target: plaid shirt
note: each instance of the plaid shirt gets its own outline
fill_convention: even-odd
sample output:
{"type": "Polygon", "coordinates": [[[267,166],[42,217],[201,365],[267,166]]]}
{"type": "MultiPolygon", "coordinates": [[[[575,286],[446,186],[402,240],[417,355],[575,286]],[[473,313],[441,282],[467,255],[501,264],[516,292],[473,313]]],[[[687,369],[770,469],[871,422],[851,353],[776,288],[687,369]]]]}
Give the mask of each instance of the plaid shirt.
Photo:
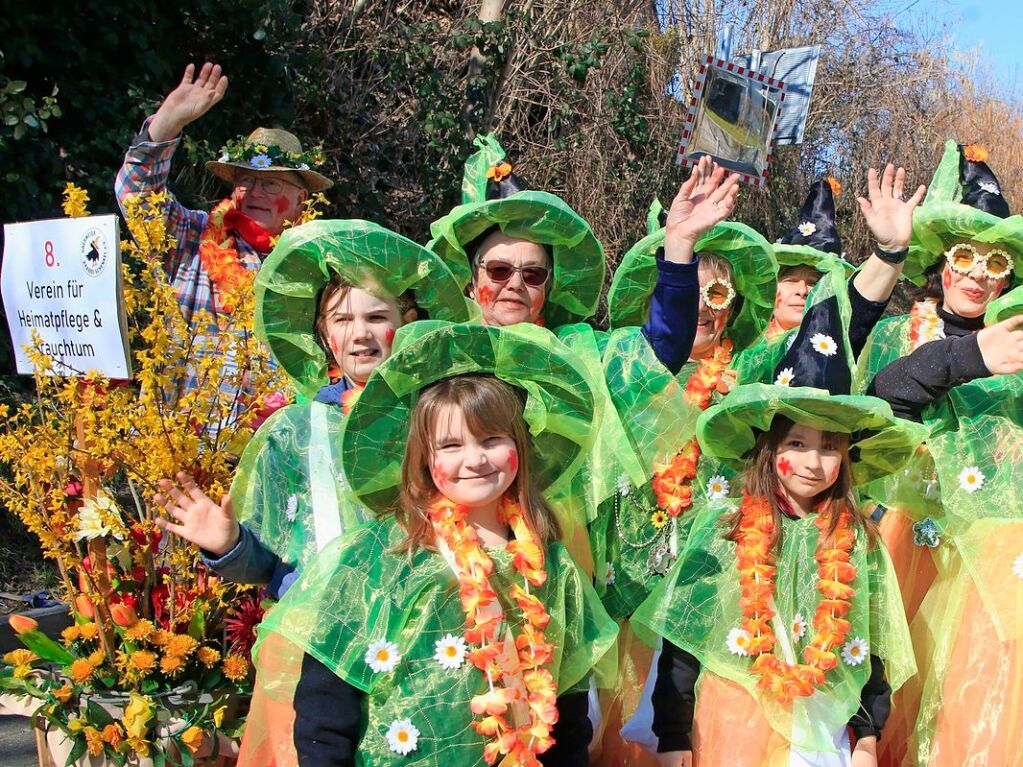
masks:
{"type": "MultiPolygon", "coordinates": [[[[200,239],[208,218],[208,213],[184,208],[171,193],[167,211],[167,234],[175,238],[176,246],[165,255],[163,267],[172,286],[183,317],[207,351],[197,350],[198,354],[223,356],[222,373],[224,377],[234,375],[237,365],[227,351],[210,342],[222,333],[217,324],[218,313],[214,299],[215,291],[199,257],[200,239]],[[203,309],[214,319],[204,328],[197,328],[195,315],[203,309]]],[[[148,132],[149,118],[129,148],[115,182],[115,193],[123,215],[126,200],[132,196],[165,190],[173,156],[180,142],[180,138],[165,142],[152,142],[148,132]]],[[[236,235],[235,243],[241,262],[247,270],[258,271],[262,258],[255,249],[240,237],[236,235]]],[[[234,410],[234,418],[251,391],[243,388],[240,392],[226,382],[221,385],[222,396],[239,401],[234,410]]],[[[178,384],[178,394],[183,393],[197,386],[195,370],[190,367],[187,377],[178,384]]],[[[241,333],[240,329],[229,332],[241,333]]]]}

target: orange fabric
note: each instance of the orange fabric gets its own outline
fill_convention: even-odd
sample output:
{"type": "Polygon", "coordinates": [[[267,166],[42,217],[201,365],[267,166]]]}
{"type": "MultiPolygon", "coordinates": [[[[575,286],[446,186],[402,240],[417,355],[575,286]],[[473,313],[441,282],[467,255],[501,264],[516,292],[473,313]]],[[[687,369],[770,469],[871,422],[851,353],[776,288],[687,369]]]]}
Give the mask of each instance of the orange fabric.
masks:
{"type": "MultiPolygon", "coordinates": [[[[882,518],[879,526],[881,538],[889,553],[900,585],[907,616],[915,637],[918,629],[913,623],[922,601],[935,581],[936,569],[931,549],[913,544],[913,520],[893,509],[889,509],[882,518]]],[[[878,748],[878,767],[900,767],[906,763],[912,736],[915,730],[923,681],[926,677],[929,666],[923,644],[914,638],[914,648],[918,666],[918,674],[912,677],[893,695],[891,712],[878,748]]]]}
{"type": "Polygon", "coordinates": [[[942,686],[942,706],[937,718],[928,767],[997,766],[1023,765],[1023,640],[1001,642],[979,594],[970,581],[965,604],[948,661],[949,670],[942,686]]]}
{"type": "Polygon", "coordinates": [[[789,745],[786,739],[772,729],[752,696],[739,685],[711,673],[702,673],[697,688],[697,702],[693,733],[694,767],[784,767],[789,763],[789,745]]]}
{"type": "Polygon", "coordinates": [[[624,741],[618,732],[638,706],[641,692],[646,681],[654,650],[634,636],[626,622],[619,636],[619,673],[617,690],[601,696],[603,734],[599,739],[599,751],[591,759],[591,767],[657,767],[657,759],[636,744],[624,741]]]}
{"type": "Polygon", "coordinates": [[[293,699],[300,673],[303,655],[297,648],[279,635],[271,633],[264,638],[259,648],[259,656],[256,666],[258,670],[250,708],[243,736],[237,767],[297,767],[298,762],[293,733],[295,718],[293,699]]]}

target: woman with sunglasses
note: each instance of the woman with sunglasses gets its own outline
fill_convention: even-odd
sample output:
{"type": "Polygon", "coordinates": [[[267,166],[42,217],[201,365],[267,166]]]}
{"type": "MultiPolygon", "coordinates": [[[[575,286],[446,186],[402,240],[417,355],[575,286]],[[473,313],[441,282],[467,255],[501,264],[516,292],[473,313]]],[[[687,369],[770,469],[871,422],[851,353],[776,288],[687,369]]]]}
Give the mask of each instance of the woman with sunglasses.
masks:
{"type": "Polygon", "coordinates": [[[885,505],[881,534],[893,555],[912,629],[920,675],[894,701],[895,716],[880,755],[882,765],[1023,764],[1023,712],[1016,701],[1023,684],[1023,467],[1023,324],[1020,290],[1001,296],[1023,273],[1023,216],[1012,216],[982,148],[949,141],[925,201],[916,212],[905,275],[918,286],[910,314],[881,321],[862,355],[860,377],[868,392],[889,401],[895,414],[927,424],[930,436],[906,471],[870,489],[870,494],[885,505]]]}

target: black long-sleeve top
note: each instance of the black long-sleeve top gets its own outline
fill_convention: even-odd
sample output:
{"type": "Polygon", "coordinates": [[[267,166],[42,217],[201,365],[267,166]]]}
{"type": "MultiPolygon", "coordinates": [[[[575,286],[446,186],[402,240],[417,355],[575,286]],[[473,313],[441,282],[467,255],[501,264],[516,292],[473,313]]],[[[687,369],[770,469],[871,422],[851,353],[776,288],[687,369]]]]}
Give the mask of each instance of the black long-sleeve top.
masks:
{"type": "MultiPolygon", "coordinates": [[[[658,740],[658,753],[692,750],[691,736],[696,704],[695,688],[700,672],[700,663],[695,656],[665,640],[658,663],[653,699],[654,715],[652,729],[658,740]]],[[[871,673],[861,692],[861,706],[849,723],[857,739],[870,736],[879,737],[890,713],[892,689],[886,681],[883,660],[877,656],[870,655],[871,673]]]]}
{"type": "Polygon", "coordinates": [[[894,361],[880,370],[868,386],[867,393],[879,397],[890,404],[895,415],[910,420],[921,421],[924,409],[942,397],[953,387],[991,374],[984,363],[979,347],[976,334],[983,326],[983,317],[971,319],[948,313],[939,306],[937,312],[944,325],[946,338],[925,343],[909,354],[894,361]]]}
{"type": "MultiPolygon", "coordinates": [[[[364,693],[341,679],[320,662],[307,654],[304,658],[294,700],[295,713],[294,738],[300,767],[350,767],[354,765],[360,734],[364,693]]],[[[587,692],[560,695],[557,700],[559,719],[551,732],[556,743],[546,753],[539,755],[539,761],[546,767],[589,767],[588,746],[592,736],[592,726],[589,720],[587,692]]]]}
{"type": "Polygon", "coordinates": [[[851,308],[851,315],[848,335],[853,359],[857,358],[864,347],[869,336],[883,315],[891,298],[879,302],[867,299],[860,294],[854,283],[855,276],[848,280],[847,285],[851,308]]]}

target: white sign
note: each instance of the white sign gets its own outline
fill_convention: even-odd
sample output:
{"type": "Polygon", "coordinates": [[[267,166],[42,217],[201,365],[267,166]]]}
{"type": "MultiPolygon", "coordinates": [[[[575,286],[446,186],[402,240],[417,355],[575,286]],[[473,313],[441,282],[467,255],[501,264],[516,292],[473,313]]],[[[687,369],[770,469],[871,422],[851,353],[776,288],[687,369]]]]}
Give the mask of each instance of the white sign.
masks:
{"type": "Polygon", "coordinates": [[[108,378],[131,378],[131,370],[123,305],[118,225],[116,215],[107,215],[39,221],[4,225],[5,241],[1,283],[3,300],[15,352],[18,372],[31,375],[34,371],[24,347],[33,345],[33,332],[41,339],[40,349],[55,360],[54,373],[68,376],[83,376],[93,370],[108,378]]]}

